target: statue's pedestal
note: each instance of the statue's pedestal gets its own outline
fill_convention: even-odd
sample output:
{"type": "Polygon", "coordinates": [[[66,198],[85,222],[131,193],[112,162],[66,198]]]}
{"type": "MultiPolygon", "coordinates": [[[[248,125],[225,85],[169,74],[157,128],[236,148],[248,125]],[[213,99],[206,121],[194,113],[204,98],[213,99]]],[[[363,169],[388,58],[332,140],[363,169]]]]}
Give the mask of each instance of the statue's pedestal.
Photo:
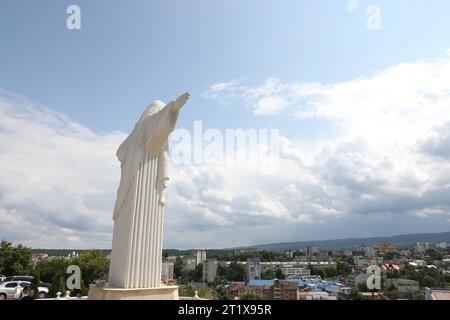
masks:
{"type": "Polygon", "coordinates": [[[88,300],[179,300],[178,290],[179,286],[163,286],[156,288],[134,289],[113,288],[103,287],[99,287],[92,285],[89,290],[88,300]]]}

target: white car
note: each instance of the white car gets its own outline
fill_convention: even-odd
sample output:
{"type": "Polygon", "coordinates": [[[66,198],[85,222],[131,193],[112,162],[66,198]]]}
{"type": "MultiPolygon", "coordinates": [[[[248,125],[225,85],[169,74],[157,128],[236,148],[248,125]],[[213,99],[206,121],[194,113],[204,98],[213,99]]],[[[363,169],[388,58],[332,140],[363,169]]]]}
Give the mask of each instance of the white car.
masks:
{"type": "MultiPolygon", "coordinates": [[[[28,287],[30,287],[30,282],[26,281],[8,281],[0,284],[0,300],[12,299],[16,299],[16,288],[18,285],[23,288],[28,287]]],[[[38,299],[42,299],[46,298],[50,290],[46,287],[39,287],[38,290],[38,299]]]]}

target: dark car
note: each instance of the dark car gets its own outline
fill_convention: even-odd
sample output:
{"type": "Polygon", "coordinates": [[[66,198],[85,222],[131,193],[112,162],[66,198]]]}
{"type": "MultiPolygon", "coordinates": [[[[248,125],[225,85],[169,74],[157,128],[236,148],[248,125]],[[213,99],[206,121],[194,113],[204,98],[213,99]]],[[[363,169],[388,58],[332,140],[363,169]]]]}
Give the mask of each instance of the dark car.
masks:
{"type": "MultiPolygon", "coordinates": [[[[8,281],[26,281],[31,283],[33,280],[33,276],[8,276],[10,277],[6,277],[5,282],[8,281]]],[[[51,284],[40,281],[38,286],[50,288],[51,286],[51,284]]]]}

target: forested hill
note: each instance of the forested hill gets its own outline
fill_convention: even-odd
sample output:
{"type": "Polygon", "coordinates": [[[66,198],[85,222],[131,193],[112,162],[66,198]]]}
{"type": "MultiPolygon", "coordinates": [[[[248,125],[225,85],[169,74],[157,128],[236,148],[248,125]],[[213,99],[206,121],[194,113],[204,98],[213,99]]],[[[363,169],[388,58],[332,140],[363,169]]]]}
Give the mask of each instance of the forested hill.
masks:
{"type": "Polygon", "coordinates": [[[450,243],[450,232],[446,232],[442,233],[411,234],[391,236],[389,237],[354,238],[314,241],[302,241],[279,243],[263,244],[252,246],[256,248],[267,250],[288,250],[301,248],[307,246],[316,245],[323,249],[333,250],[342,249],[349,249],[358,247],[362,245],[367,245],[383,243],[390,243],[399,247],[409,248],[415,245],[416,242],[426,242],[430,243],[445,242],[450,243]]]}

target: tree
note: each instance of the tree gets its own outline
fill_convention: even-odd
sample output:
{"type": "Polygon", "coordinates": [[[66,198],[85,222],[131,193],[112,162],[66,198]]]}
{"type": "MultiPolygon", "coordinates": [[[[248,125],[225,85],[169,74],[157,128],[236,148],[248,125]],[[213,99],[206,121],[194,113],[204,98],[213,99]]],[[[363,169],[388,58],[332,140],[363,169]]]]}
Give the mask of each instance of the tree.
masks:
{"type": "Polygon", "coordinates": [[[87,295],[89,288],[89,284],[93,283],[96,280],[106,280],[109,268],[109,262],[106,258],[105,253],[98,250],[89,250],[82,253],[76,258],[69,260],[65,258],[56,258],[48,260],[43,260],[36,264],[35,270],[39,275],[41,280],[51,284],[49,295],[54,297],[58,291],[59,292],[63,293],[67,290],[66,281],[69,275],[67,273],[67,268],[71,265],[76,265],[80,267],[81,273],[81,291],[83,295],[87,295]]]}
{"type": "Polygon", "coordinates": [[[218,266],[217,270],[217,274],[220,278],[221,279],[229,281],[244,281],[246,277],[246,270],[244,266],[240,264],[235,261],[232,261],[229,266],[218,266]]]}
{"type": "Polygon", "coordinates": [[[438,286],[438,283],[435,278],[432,277],[428,275],[427,275],[423,278],[422,282],[422,286],[425,287],[434,287],[438,286]]]}
{"type": "Polygon", "coordinates": [[[181,277],[182,275],[183,266],[183,262],[181,258],[178,256],[175,261],[174,264],[174,275],[177,279],[181,277]]]}
{"type": "Polygon", "coordinates": [[[366,300],[366,298],[362,296],[357,288],[352,288],[350,292],[349,296],[351,299],[352,300],[366,300]]]}
{"type": "Polygon", "coordinates": [[[40,278],[40,274],[38,270],[35,270],[33,273],[33,279],[30,285],[30,288],[34,290],[35,294],[35,296],[36,298],[39,294],[40,278]]]}
{"type": "Polygon", "coordinates": [[[401,277],[401,275],[399,271],[397,270],[394,270],[386,272],[386,277],[389,279],[396,279],[401,277]]]}
{"type": "Polygon", "coordinates": [[[224,284],[219,284],[215,286],[214,287],[217,294],[217,298],[220,300],[225,300],[227,296],[227,289],[224,284]]]}
{"type": "Polygon", "coordinates": [[[35,267],[36,272],[39,272],[40,278],[42,281],[51,284],[49,296],[55,297],[57,292],[65,293],[66,289],[66,282],[65,284],[66,276],[66,272],[67,268],[70,264],[70,261],[64,258],[56,258],[49,260],[44,260],[37,263],[35,267]]]}
{"type": "Polygon", "coordinates": [[[193,277],[195,281],[201,281],[203,278],[203,264],[201,263],[199,263],[196,267],[194,271],[193,277]]]}
{"type": "Polygon", "coordinates": [[[183,283],[187,283],[193,281],[199,282],[202,281],[203,275],[203,264],[199,263],[194,270],[186,270],[182,271],[181,277],[177,278],[183,283]]]}
{"type": "Polygon", "coordinates": [[[101,251],[97,250],[89,250],[82,253],[74,259],[72,259],[70,264],[78,265],[81,270],[81,274],[82,278],[81,287],[82,294],[87,294],[89,289],[89,285],[98,280],[106,280],[108,275],[109,266],[109,262],[106,257],[101,251]]]}
{"type": "Polygon", "coordinates": [[[281,269],[277,269],[275,275],[276,278],[280,280],[282,280],[286,278],[284,274],[283,274],[281,269]]]}
{"type": "Polygon", "coordinates": [[[338,262],[336,267],[336,271],[337,275],[347,275],[351,273],[352,271],[352,267],[346,263],[342,262],[338,262]]]}
{"type": "Polygon", "coordinates": [[[268,270],[264,271],[266,272],[261,273],[261,279],[268,280],[270,280],[276,278],[276,274],[274,270],[270,269],[268,270]]]}
{"type": "Polygon", "coordinates": [[[195,291],[197,291],[197,295],[201,298],[210,299],[217,299],[217,295],[216,291],[212,288],[207,287],[203,287],[194,289],[191,287],[180,287],[179,290],[179,296],[186,297],[193,297],[195,293],[195,291]]]}
{"type": "Polygon", "coordinates": [[[364,281],[363,283],[359,283],[357,287],[359,292],[367,292],[368,290],[367,285],[364,281]]]}
{"type": "Polygon", "coordinates": [[[197,288],[197,293],[199,297],[207,299],[215,300],[217,299],[217,295],[216,291],[212,288],[207,287],[197,288]]]}
{"type": "Polygon", "coordinates": [[[263,298],[261,294],[257,292],[249,292],[247,293],[246,293],[241,296],[240,295],[240,300],[262,300],[263,298]]]}
{"type": "Polygon", "coordinates": [[[383,257],[384,260],[390,260],[394,259],[395,255],[393,252],[386,252],[383,257]]]}
{"type": "Polygon", "coordinates": [[[312,274],[321,276],[322,279],[326,279],[329,275],[331,277],[335,275],[337,271],[332,268],[316,267],[310,266],[311,275],[312,274]]]}
{"type": "Polygon", "coordinates": [[[23,246],[20,244],[16,246],[13,246],[12,243],[6,241],[2,241],[0,245],[0,273],[8,276],[19,275],[26,275],[32,271],[32,262],[31,258],[32,256],[31,249],[23,246]]]}

